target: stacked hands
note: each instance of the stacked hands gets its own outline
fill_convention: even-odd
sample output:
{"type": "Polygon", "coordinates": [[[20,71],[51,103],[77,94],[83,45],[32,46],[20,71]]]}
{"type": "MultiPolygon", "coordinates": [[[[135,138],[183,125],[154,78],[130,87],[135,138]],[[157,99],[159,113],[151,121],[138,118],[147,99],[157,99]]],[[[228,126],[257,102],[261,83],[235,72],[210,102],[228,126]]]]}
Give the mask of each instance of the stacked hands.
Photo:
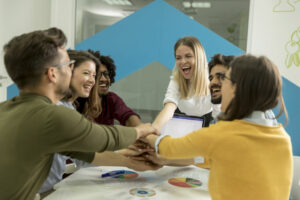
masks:
{"type": "Polygon", "coordinates": [[[137,139],[136,143],[124,149],[118,151],[118,154],[119,153],[126,157],[130,159],[132,164],[134,165],[129,167],[131,168],[138,171],[152,170],[156,170],[162,167],[165,163],[163,158],[157,155],[154,148],[155,142],[155,141],[160,134],[158,129],[154,128],[151,124],[147,123],[148,124],[142,124],[136,127],[135,128],[137,132],[137,139]]]}

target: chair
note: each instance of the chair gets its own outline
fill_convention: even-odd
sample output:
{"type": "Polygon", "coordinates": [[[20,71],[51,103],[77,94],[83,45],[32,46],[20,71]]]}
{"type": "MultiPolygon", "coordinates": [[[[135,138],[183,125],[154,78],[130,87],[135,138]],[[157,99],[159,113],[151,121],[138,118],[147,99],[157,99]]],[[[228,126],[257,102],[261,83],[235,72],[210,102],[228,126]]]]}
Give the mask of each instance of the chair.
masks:
{"type": "Polygon", "coordinates": [[[294,169],[293,180],[292,187],[291,191],[290,200],[300,200],[300,158],[299,156],[295,156],[293,157],[294,165],[294,169]]]}

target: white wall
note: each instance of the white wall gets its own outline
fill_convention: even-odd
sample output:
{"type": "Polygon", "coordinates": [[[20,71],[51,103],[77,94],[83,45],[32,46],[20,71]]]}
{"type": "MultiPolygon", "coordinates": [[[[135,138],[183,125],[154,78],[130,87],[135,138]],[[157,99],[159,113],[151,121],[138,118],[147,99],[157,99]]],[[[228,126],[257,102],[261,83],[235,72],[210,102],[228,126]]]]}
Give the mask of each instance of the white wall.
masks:
{"type": "MultiPolygon", "coordinates": [[[[294,62],[289,68],[286,64],[286,59],[297,52],[297,48],[300,48],[298,43],[291,47],[290,41],[293,40],[299,43],[300,41],[300,4],[299,0],[250,0],[250,13],[248,35],[247,52],[266,55],[279,66],[281,74],[290,81],[300,87],[299,68],[300,62],[297,66],[294,62]],[[298,30],[298,34],[293,34],[297,30],[298,30]]],[[[300,56],[300,52],[298,52],[298,56],[300,56]]]]}
{"type": "MultiPolygon", "coordinates": [[[[68,39],[68,47],[74,47],[74,35],[75,29],[74,25],[75,21],[75,0],[65,0],[61,1],[57,0],[0,0],[0,69],[0,76],[8,77],[4,66],[3,57],[3,46],[11,39],[15,36],[28,32],[35,30],[44,29],[54,26],[61,28],[66,34],[68,39]]],[[[0,81],[1,85],[0,88],[0,102],[6,100],[6,87],[13,82],[8,78],[0,81]]]]}
{"type": "MultiPolygon", "coordinates": [[[[17,35],[39,29],[44,29],[50,26],[50,0],[14,0],[0,0],[0,49],[0,75],[7,76],[3,60],[3,46],[13,37],[17,35]]],[[[2,85],[0,88],[0,101],[6,100],[6,86],[12,83],[9,78],[4,81],[1,81],[2,85]]]]}
{"type": "MultiPolygon", "coordinates": [[[[265,55],[268,57],[278,66],[282,76],[300,88],[300,70],[299,72],[300,63],[295,60],[290,60],[293,56],[300,57],[300,0],[250,0],[250,11],[248,35],[247,52],[257,55],[265,55]],[[287,61],[292,61],[289,66],[287,61]]],[[[294,156],[294,175],[292,192],[291,197],[294,200],[300,200],[300,156],[294,156]]],[[[285,100],[297,98],[294,93],[290,93],[285,96],[285,100]]],[[[297,102],[293,107],[296,111],[297,108],[300,113],[300,110],[297,102]]],[[[289,126],[298,126],[295,122],[293,125],[290,121],[289,126]]],[[[299,121],[299,119],[293,119],[293,121],[299,121]]],[[[292,130],[298,130],[297,128],[292,130]]]]}

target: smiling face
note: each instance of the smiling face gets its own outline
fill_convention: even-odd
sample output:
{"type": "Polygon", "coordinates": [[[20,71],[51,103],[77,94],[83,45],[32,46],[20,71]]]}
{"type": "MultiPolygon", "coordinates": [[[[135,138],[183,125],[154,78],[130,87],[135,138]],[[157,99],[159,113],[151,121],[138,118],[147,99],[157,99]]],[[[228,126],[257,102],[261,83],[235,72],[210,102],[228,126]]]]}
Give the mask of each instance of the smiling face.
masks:
{"type": "Polygon", "coordinates": [[[100,65],[99,74],[100,72],[99,79],[99,83],[98,92],[100,96],[106,95],[109,91],[110,83],[110,79],[108,70],[106,66],[102,64],[100,65]]]}
{"type": "Polygon", "coordinates": [[[72,96],[77,98],[78,97],[88,97],[93,86],[94,86],[95,82],[96,70],[96,66],[94,62],[90,61],[86,61],[82,63],[74,69],[70,87],[72,92],[72,96]]]}
{"type": "Polygon", "coordinates": [[[213,104],[220,104],[221,102],[222,96],[221,91],[222,83],[221,78],[222,80],[222,76],[224,76],[227,70],[227,67],[223,65],[217,64],[212,68],[210,72],[209,77],[210,82],[209,87],[211,94],[211,100],[213,104]]]}
{"type": "Polygon", "coordinates": [[[176,65],[180,73],[181,73],[184,78],[190,80],[193,76],[195,68],[195,56],[193,50],[189,47],[185,45],[180,45],[176,50],[175,55],[176,61],[176,65]]]}
{"type": "Polygon", "coordinates": [[[230,75],[231,73],[231,69],[229,69],[225,74],[225,75],[222,81],[221,96],[222,94],[221,107],[221,111],[224,112],[225,112],[232,99],[235,97],[236,84],[233,84],[231,80],[230,81],[231,77],[230,75]]]}

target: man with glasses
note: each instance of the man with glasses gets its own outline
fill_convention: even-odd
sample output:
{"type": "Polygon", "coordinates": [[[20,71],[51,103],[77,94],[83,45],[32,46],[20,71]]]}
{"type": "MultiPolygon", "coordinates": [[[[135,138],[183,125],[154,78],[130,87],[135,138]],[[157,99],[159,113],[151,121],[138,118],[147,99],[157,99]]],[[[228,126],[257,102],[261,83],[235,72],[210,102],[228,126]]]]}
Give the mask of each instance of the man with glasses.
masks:
{"type": "MultiPolygon", "coordinates": [[[[224,74],[228,71],[230,63],[236,57],[232,56],[226,56],[221,54],[217,54],[213,56],[211,60],[208,64],[209,70],[209,78],[210,82],[209,87],[211,94],[211,101],[213,105],[213,116],[214,120],[210,123],[215,123],[217,119],[216,120],[217,116],[221,113],[221,105],[222,95],[221,93],[222,81],[229,78],[224,74]]],[[[274,124],[277,124],[277,119],[276,121],[275,116],[271,109],[265,112],[265,117],[268,119],[272,119],[274,124]]]]}
{"type": "Polygon", "coordinates": [[[229,64],[234,58],[234,56],[225,56],[221,54],[217,54],[213,56],[211,60],[208,64],[209,70],[209,78],[210,82],[209,87],[211,94],[211,101],[213,105],[213,110],[212,115],[214,119],[210,122],[215,124],[215,120],[217,116],[221,111],[221,97],[222,99],[221,90],[222,82],[221,82],[224,77],[226,72],[229,68],[229,64]]]}
{"type": "Polygon", "coordinates": [[[141,125],[135,128],[116,126],[100,126],[89,121],[75,111],[62,106],[54,105],[65,96],[69,89],[73,63],[70,59],[65,48],[66,38],[61,30],[54,28],[45,31],[36,31],[15,37],[4,46],[4,61],[6,69],[10,77],[17,85],[20,91],[20,95],[0,104],[0,154],[1,158],[0,165],[1,177],[0,182],[1,188],[0,199],[34,199],[35,195],[48,175],[51,166],[54,153],[60,153],[95,164],[100,162],[96,152],[120,149],[134,143],[136,139],[157,131],[149,124],[141,125]]]}

